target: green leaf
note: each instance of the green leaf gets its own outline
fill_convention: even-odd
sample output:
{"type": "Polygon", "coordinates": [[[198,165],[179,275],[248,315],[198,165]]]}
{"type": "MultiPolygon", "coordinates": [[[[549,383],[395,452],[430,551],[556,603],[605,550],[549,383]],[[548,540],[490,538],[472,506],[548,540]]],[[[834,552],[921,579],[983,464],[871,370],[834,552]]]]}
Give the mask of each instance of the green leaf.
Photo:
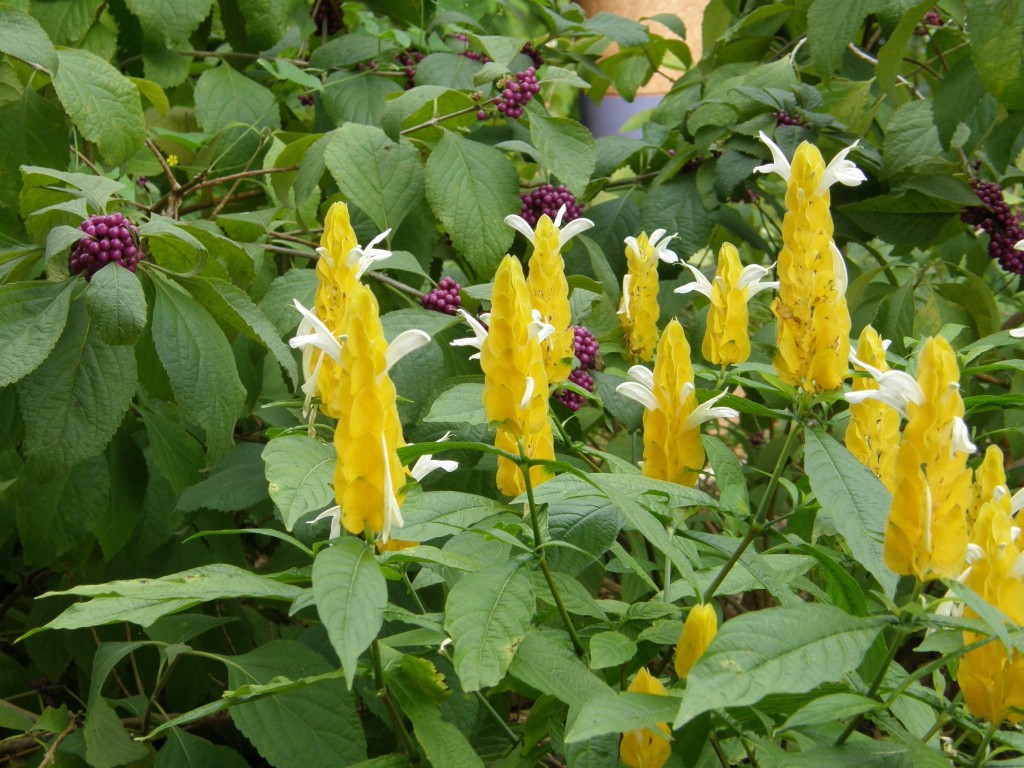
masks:
{"type": "Polygon", "coordinates": [[[0,52],[4,53],[31,64],[45,68],[52,75],[58,67],[57,54],[49,38],[38,21],[11,5],[0,5],[0,52]]]}
{"type": "MultiPolygon", "coordinates": [[[[316,684],[238,705],[231,709],[232,718],[238,728],[268,762],[277,768],[310,768],[314,766],[349,766],[366,759],[366,741],[354,694],[347,691],[341,680],[326,680],[316,684]]],[[[293,679],[325,674],[335,671],[324,658],[301,643],[289,640],[274,640],[245,655],[232,657],[228,666],[228,684],[233,688],[254,684],[267,684],[282,676],[293,679]]]]}
{"type": "Polygon", "coordinates": [[[655,188],[649,193],[641,204],[640,219],[643,230],[649,234],[659,227],[677,235],[668,246],[684,260],[707,245],[713,223],[701,200],[693,174],[688,174],[655,188]]]}
{"type": "Polygon", "coordinates": [[[250,125],[260,128],[281,128],[280,116],[275,97],[271,91],[225,64],[201,73],[196,83],[195,92],[196,118],[201,128],[208,133],[215,133],[236,124],[250,125]]]}
{"type": "Polygon", "coordinates": [[[970,52],[976,68],[987,88],[1007,109],[1019,109],[1024,106],[1024,49],[1021,45],[1021,39],[1024,34],[1024,7],[1017,3],[1008,3],[1001,0],[967,0],[967,23],[971,31],[970,40],[970,52]]]}
{"type": "Polygon", "coordinates": [[[661,696],[626,691],[611,695],[590,697],[584,702],[575,719],[569,723],[565,737],[566,743],[573,743],[601,736],[608,733],[615,733],[644,728],[654,728],[656,723],[669,723],[679,709],[679,699],[675,696],[661,696]]]}
{"type": "Polygon", "coordinates": [[[934,4],[928,0],[920,0],[917,4],[905,9],[899,22],[878,53],[878,63],[876,67],[876,80],[879,87],[891,97],[896,97],[895,85],[897,77],[909,44],[924,15],[934,4]]]}
{"type": "Polygon", "coordinates": [[[454,535],[500,513],[509,511],[509,507],[497,501],[484,497],[456,491],[429,491],[421,493],[409,495],[401,508],[405,522],[400,537],[418,541],[425,541],[454,535]]]}
{"type": "Polygon", "coordinates": [[[370,545],[357,538],[345,537],[319,553],[314,561],[312,572],[313,593],[318,612],[344,670],[347,685],[351,689],[360,656],[377,637],[383,622],[383,611],[387,601],[387,590],[385,581],[370,545]]]}
{"type": "Polygon", "coordinates": [[[548,633],[532,628],[525,636],[514,656],[508,670],[511,676],[543,693],[553,696],[573,707],[581,707],[588,699],[612,695],[613,691],[606,683],[591,672],[586,666],[568,647],[555,641],[548,633]]]}
{"type": "Polygon", "coordinates": [[[246,391],[239,379],[231,349],[219,327],[206,311],[185,292],[165,279],[154,279],[156,298],[153,314],[153,338],[159,358],[169,377],[176,400],[186,414],[205,429],[209,463],[214,464],[227,453],[233,443],[234,423],[245,401],[246,391]]]}
{"type": "Polygon", "coordinates": [[[391,78],[379,76],[371,73],[347,72],[333,73],[325,83],[320,98],[331,125],[342,125],[348,123],[356,123],[371,126],[379,125],[387,99],[390,95],[402,92],[402,87],[391,78]]]}
{"type": "Polygon", "coordinates": [[[334,495],[331,489],[336,458],[333,446],[304,435],[286,435],[273,440],[264,447],[262,454],[270,496],[280,510],[285,527],[289,532],[306,515],[323,509],[333,501],[334,495]]]}
{"type": "Polygon", "coordinates": [[[838,206],[837,210],[847,216],[863,229],[895,245],[912,245],[923,247],[932,242],[947,223],[959,215],[960,206],[914,191],[898,196],[882,195],[857,202],[838,206]]]}
{"type": "Polygon", "coordinates": [[[104,559],[107,563],[128,544],[141,517],[140,512],[144,505],[148,473],[144,454],[135,441],[123,431],[119,431],[104,454],[110,481],[109,502],[97,508],[93,532],[100,545],[104,559]]]}
{"type": "Polygon", "coordinates": [[[86,305],[99,336],[106,343],[112,345],[134,344],[140,337],[145,326],[147,309],[145,296],[140,281],[133,272],[112,262],[93,275],[85,294],[86,305]]]}
{"type": "Polygon", "coordinates": [[[854,557],[874,576],[889,597],[894,594],[898,576],[885,565],[882,554],[886,522],[891,496],[874,474],[852,456],[846,448],[819,427],[805,431],[805,467],[813,491],[821,506],[820,515],[831,522],[846,541],[854,557]]]}
{"type": "Polygon", "coordinates": [[[296,328],[302,316],[295,308],[293,301],[297,300],[306,307],[312,307],[318,281],[315,270],[298,267],[294,267],[287,272],[275,278],[258,304],[261,311],[273,324],[281,336],[290,335],[296,328]]]}
{"type": "Polygon", "coordinates": [[[416,206],[422,204],[424,174],[417,150],[407,141],[392,142],[380,128],[352,123],[348,123],[335,132],[323,155],[328,169],[337,182],[343,194],[370,217],[380,231],[395,229],[416,206]]]}
{"type": "Polygon", "coordinates": [[[605,735],[566,745],[565,754],[568,768],[616,768],[619,764],[618,760],[619,756],[620,740],[618,734],[605,734],[605,735]]]}
{"type": "Polygon", "coordinates": [[[840,680],[857,666],[885,623],[884,619],[854,617],[834,607],[821,604],[800,603],[744,614],[724,623],[707,650],[696,662],[688,677],[686,694],[675,720],[675,727],[680,727],[702,713],[723,707],[737,707],[756,703],[769,694],[800,693],[812,690],[820,684],[840,680]]]}
{"type": "Polygon", "coordinates": [[[115,768],[141,760],[149,755],[149,750],[131,738],[115,711],[102,697],[97,696],[88,702],[88,715],[85,726],[84,732],[88,765],[98,768],[115,768]]]}
{"type": "Polygon", "coordinates": [[[127,622],[146,627],[162,617],[194,606],[197,601],[186,599],[156,599],[117,597],[112,597],[73,604],[56,618],[42,627],[34,627],[22,637],[29,637],[47,629],[78,629],[127,622]]]}
{"type": "Polygon", "coordinates": [[[157,756],[155,768],[245,768],[250,764],[234,750],[221,745],[214,744],[179,728],[171,728],[166,733],[166,738],[157,756]]]}
{"type": "Polygon", "coordinates": [[[433,402],[427,415],[422,418],[424,422],[460,423],[467,426],[486,425],[488,421],[484,407],[482,398],[484,387],[483,382],[467,382],[457,384],[442,392],[433,402]]]}
{"type": "Polygon", "coordinates": [[[871,711],[879,707],[879,702],[861,695],[849,693],[837,693],[822,696],[813,700],[796,711],[778,730],[782,731],[793,728],[831,724],[871,711]]]}
{"type": "Polygon", "coordinates": [[[582,196],[595,169],[597,158],[597,144],[589,130],[579,123],[571,119],[530,115],[530,135],[534,145],[540,152],[544,166],[556,176],[578,197],[582,196]]]}
{"type": "Polygon", "coordinates": [[[890,176],[898,171],[942,159],[943,149],[939,138],[931,103],[927,101],[911,101],[900,106],[888,123],[883,144],[883,176],[890,176]]]}
{"type": "Polygon", "coordinates": [[[514,231],[504,223],[504,217],[519,210],[521,203],[518,196],[518,175],[510,159],[498,150],[447,131],[428,159],[426,166],[426,195],[431,208],[451,237],[454,248],[465,256],[476,277],[492,276],[502,257],[513,241],[514,231]]]}
{"type": "Polygon", "coordinates": [[[133,349],[125,346],[109,346],[100,337],[95,325],[88,316],[84,302],[78,301],[72,305],[64,331],[56,345],[41,365],[17,383],[21,413],[26,425],[25,450],[28,455],[37,457],[49,468],[59,471],[98,454],[109,442],[129,406],[137,388],[137,372],[133,349]]]}
{"type": "MultiPolygon", "coordinates": [[[[397,141],[401,131],[409,121],[411,127],[440,116],[446,115],[472,105],[472,100],[464,93],[444,86],[430,85],[419,85],[386,102],[383,107],[380,118],[380,126],[392,140],[397,141]]],[[[422,134],[416,132],[416,138],[422,138],[422,134]]]]}
{"type": "Polygon", "coordinates": [[[202,508],[224,511],[244,510],[268,498],[267,485],[263,477],[261,457],[262,445],[255,443],[238,443],[203,481],[186,489],[178,498],[177,509],[183,511],[192,511],[202,508]]]}
{"type": "Polygon", "coordinates": [[[33,281],[8,284],[0,287],[0,346],[4,351],[4,363],[0,371],[0,387],[13,383],[35,370],[47,357],[57,344],[68,318],[73,282],[55,283],[33,281]]]}
{"type": "Polygon", "coordinates": [[[0,145],[6,149],[0,160],[0,202],[17,209],[22,184],[21,165],[66,167],[68,161],[67,144],[68,124],[62,109],[52,101],[41,97],[31,88],[25,88],[21,93],[20,98],[0,106],[0,145]]]}
{"type": "Polygon", "coordinates": [[[601,669],[622,666],[631,661],[637,651],[637,646],[635,642],[621,633],[610,631],[604,631],[593,635],[590,639],[590,669],[601,669]]]}
{"type": "Polygon", "coordinates": [[[142,147],[145,139],[145,123],[138,88],[114,67],[99,57],[84,50],[62,49],[57,52],[59,66],[52,80],[55,90],[68,115],[85,138],[97,145],[106,161],[113,165],[121,164],[142,147]]]}
{"type": "Polygon", "coordinates": [[[187,44],[188,38],[209,15],[213,4],[213,0],[126,0],[127,8],[138,18],[145,34],[147,45],[157,42],[163,43],[165,47],[172,48],[183,43],[187,44]]]}
{"type": "Polygon", "coordinates": [[[885,0],[846,0],[842,3],[831,0],[815,0],[807,12],[807,34],[813,62],[818,71],[818,75],[827,80],[838,67],[848,44],[853,42],[865,18],[883,7],[885,0]]]}
{"type": "Polygon", "coordinates": [[[169,484],[177,497],[183,490],[199,481],[201,471],[204,465],[204,458],[202,446],[181,424],[177,416],[177,409],[169,403],[149,403],[139,407],[148,438],[153,459],[161,475],[169,484]]]}
{"type": "Polygon", "coordinates": [[[744,517],[750,513],[750,508],[746,485],[742,467],[736,452],[716,437],[709,435],[702,435],[701,440],[715,475],[716,484],[720,493],[719,503],[724,508],[729,509],[744,517]]]}
{"type": "Polygon", "coordinates": [[[623,47],[638,46],[646,46],[650,40],[649,32],[646,26],[637,21],[620,16],[613,13],[602,11],[587,19],[584,25],[588,31],[611,39],[623,47]]]}
{"type": "Polygon", "coordinates": [[[521,563],[509,561],[496,564],[462,578],[449,593],[446,605],[445,627],[455,643],[454,663],[464,690],[472,691],[498,684],[505,674],[519,644],[523,640],[535,610],[535,599],[529,570],[521,563]]]}

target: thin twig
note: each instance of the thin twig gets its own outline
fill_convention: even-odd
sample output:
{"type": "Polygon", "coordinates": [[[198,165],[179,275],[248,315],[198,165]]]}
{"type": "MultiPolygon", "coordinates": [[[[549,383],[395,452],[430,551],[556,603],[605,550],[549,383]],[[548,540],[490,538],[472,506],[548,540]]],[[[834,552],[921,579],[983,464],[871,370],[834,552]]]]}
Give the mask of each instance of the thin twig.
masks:
{"type": "MultiPolygon", "coordinates": [[[[852,43],[848,43],[847,47],[855,56],[874,65],[878,65],[878,59],[872,56],[866,52],[860,49],[852,43]]],[[[918,90],[914,84],[906,78],[898,74],[896,76],[897,81],[908,87],[915,97],[919,99],[924,99],[924,97],[918,90]]]]}
{"type": "Polygon", "coordinates": [[[257,169],[247,170],[225,176],[203,181],[202,183],[197,184],[192,188],[195,190],[203,189],[213,186],[247,178],[270,174],[293,172],[299,170],[300,165],[291,165],[282,167],[266,169],[257,169]]]}
{"type": "Polygon", "coordinates": [[[44,768],[50,765],[55,761],[57,749],[63,740],[73,732],[77,726],[77,719],[74,714],[70,714],[68,724],[61,733],[57,735],[53,741],[49,746],[42,760],[39,764],[39,768],[44,768]]]}

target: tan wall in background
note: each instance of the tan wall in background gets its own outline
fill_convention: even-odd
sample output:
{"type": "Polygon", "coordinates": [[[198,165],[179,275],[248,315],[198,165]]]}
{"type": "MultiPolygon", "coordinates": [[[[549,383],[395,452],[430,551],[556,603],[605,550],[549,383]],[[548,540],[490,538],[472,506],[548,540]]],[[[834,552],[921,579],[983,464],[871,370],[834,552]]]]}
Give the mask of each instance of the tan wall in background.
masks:
{"type": "MultiPolygon", "coordinates": [[[[603,11],[637,20],[663,13],[671,13],[680,17],[684,24],[687,40],[694,62],[701,57],[701,27],[704,10],[710,0],[578,0],[589,17],[603,11]]],[[[640,89],[639,94],[658,94],[665,93],[671,88],[672,80],[656,72],[650,83],[640,89]]],[[[661,24],[654,22],[646,22],[650,29],[657,34],[664,37],[677,37],[661,24]]],[[[608,52],[613,54],[615,50],[613,46],[608,52]]]]}

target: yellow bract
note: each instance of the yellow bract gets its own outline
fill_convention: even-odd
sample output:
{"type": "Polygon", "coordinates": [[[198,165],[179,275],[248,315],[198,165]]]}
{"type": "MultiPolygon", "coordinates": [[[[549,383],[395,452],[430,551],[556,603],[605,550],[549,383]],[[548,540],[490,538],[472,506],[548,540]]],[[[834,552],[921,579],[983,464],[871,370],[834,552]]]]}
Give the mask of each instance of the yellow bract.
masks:
{"type": "Polygon", "coordinates": [[[921,581],[944,577],[956,578],[964,569],[967,543],[966,515],[971,503],[971,474],[966,465],[967,453],[956,448],[956,429],[962,425],[964,406],[959,393],[959,372],[953,351],[945,339],[934,336],[926,341],[918,358],[917,382],[923,394],[922,403],[909,402],[907,409],[908,418],[896,460],[896,485],[889,514],[884,545],[884,561],[897,574],[916,575],[921,581]]]}
{"type": "MultiPolygon", "coordinates": [[[[623,763],[631,768],[662,768],[671,755],[671,745],[669,741],[671,733],[667,723],[659,722],[656,731],[649,729],[639,729],[623,733],[620,745],[620,757],[623,763]]],[[[642,667],[628,688],[630,692],[643,693],[662,696],[668,696],[667,691],[657,678],[653,677],[646,669],[642,667]]]]}
{"type": "MultiPolygon", "coordinates": [[[[530,331],[531,303],[520,263],[513,256],[506,256],[499,266],[494,283],[488,335],[481,348],[481,366],[485,375],[484,404],[488,420],[496,426],[495,446],[513,454],[519,454],[518,440],[522,440],[528,457],[554,460],[553,441],[548,413],[548,385],[540,342],[530,331]]],[[[515,496],[525,491],[524,477],[517,464],[503,457],[498,457],[497,486],[504,495],[515,496]]],[[[549,478],[549,472],[542,467],[534,466],[530,473],[531,482],[536,485],[549,478]]]]}
{"type": "Polygon", "coordinates": [[[777,353],[774,364],[780,377],[788,384],[801,387],[809,393],[839,389],[846,375],[849,346],[850,318],[845,299],[845,269],[832,241],[833,225],[829,210],[830,194],[827,188],[818,191],[826,168],[818,148],[805,141],[797,149],[793,159],[785,201],[787,210],[783,223],[783,247],[778,260],[779,294],[773,302],[772,309],[777,319],[777,353]]]}
{"type": "MultiPolygon", "coordinates": [[[[896,472],[896,460],[900,439],[900,416],[898,411],[889,405],[876,399],[869,399],[850,405],[850,419],[845,438],[846,445],[850,452],[876,475],[891,493],[895,490],[896,472]]],[[[857,359],[883,372],[890,369],[886,361],[886,350],[880,335],[868,324],[862,331],[858,340],[857,359]]],[[[877,381],[871,376],[853,378],[852,389],[856,391],[879,388],[877,381]]]]}
{"type": "Polygon", "coordinates": [[[694,663],[704,654],[718,630],[717,616],[713,606],[708,603],[692,607],[687,617],[676,648],[675,663],[676,674],[681,678],[686,678],[694,663]]]}
{"type": "Polygon", "coordinates": [[[568,293],[568,286],[564,272],[564,262],[560,252],[559,231],[547,214],[540,216],[534,234],[534,249],[528,263],[529,271],[526,281],[533,308],[540,312],[543,320],[554,327],[554,333],[541,343],[549,385],[560,384],[568,378],[575,347],[568,293]]]}
{"type": "Polygon", "coordinates": [[[625,343],[630,356],[636,361],[650,360],[658,340],[657,324],[659,316],[658,294],[659,286],[657,268],[659,259],[656,248],[652,246],[645,232],[635,239],[636,248],[630,242],[625,249],[628,270],[620,303],[619,314],[625,343]]]}
{"type": "Polygon", "coordinates": [[[703,357],[712,364],[723,366],[747,361],[750,354],[750,342],[748,329],[749,319],[747,304],[750,293],[739,284],[743,271],[737,249],[729,243],[724,243],[719,252],[716,278],[712,283],[711,300],[702,350],[703,357]]]}

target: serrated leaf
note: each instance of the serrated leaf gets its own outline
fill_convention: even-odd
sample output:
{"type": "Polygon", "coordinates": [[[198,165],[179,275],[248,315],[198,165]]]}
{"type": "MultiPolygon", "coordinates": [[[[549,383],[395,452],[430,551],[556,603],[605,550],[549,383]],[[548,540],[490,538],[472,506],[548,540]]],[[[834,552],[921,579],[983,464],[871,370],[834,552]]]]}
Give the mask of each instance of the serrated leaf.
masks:
{"type": "Polygon", "coordinates": [[[261,456],[262,446],[254,443],[238,443],[203,481],[186,489],[179,497],[177,509],[183,511],[193,511],[200,508],[228,511],[243,510],[260,502],[267,498],[267,486],[263,479],[261,456]]]}
{"type": "Polygon", "coordinates": [[[1021,44],[1021,39],[1024,34],[1024,7],[1017,3],[1008,3],[1001,0],[967,0],[967,22],[971,31],[970,53],[981,78],[989,90],[1008,109],[1020,109],[1024,104],[1024,48],[1021,44]]]}
{"type": "Polygon", "coordinates": [[[857,667],[885,623],[883,618],[853,617],[838,609],[824,604],[800,603],[744,614],[724,623],[707,650],[695,663],[688,676],[686,694],[675,720],[675,727],[680,727],[702,713],[723,707],[737,707],[756,703],[769,694],[800,693],[812,690],[822,683],[837,681],[857,667]]]}
{"type": "Polygon", "coordinates": [[[0,5],[0,51],[23,61],[45,68],[52,75],[58,67],[57,55],[52,43],[44,30],[38,21],[11,5],[0,5]]]}
{"type": "Polygon", "coordinates": [[[155,768],[246,768],[249,764],[238,752],[225,746],[214,744],[179,728],[170,728],[166,733],[166,737],[157,756],[155,768]]]}
{"type": "Polygon", "coordinates": [[[62,49],[57,52],[59,66],[52,80],[55,90],[68,115],[86,139],[96,144],[107,162],[114,165],[124,162],[143,145],[145,138],[145,123],[139,93],[135,85],[110,64],[99,57],[85,50],[62,49]]]}
{"type": "Polygon", "coordinates": [[[812,489],[822,508],[819,514],[828,519],[845,539],[854,556],[876,579],[890,597],[894,594],[898,576],[885,565],[882,553],[887,515],[891,500],[890,494],[876,477],[833,438],[822,430],[816,428],[805,431],[805,469],[810,480],[812,489]]]}
{"type": "Polygon", "coordinates": [[[351,690],[360,656],[377,637],[383,622],[383,611],[387,601],[387,587],[371,546],[357,538],[344,537],[332,546],[320,551],[313,563],[312,575],[313,593],[318,612],[344,670],[347,684],[351,690]]]}
{"type": "Polygon", "coordinates": [[[0,370],[0,387],[13,383],[36,369],[46,358],[58,342],[67,320],[73,284],[69,282],[62,283],[34,282],[10,283],[0,287],[0,346],[4,351],[4,363],[0,370]]]}
{"type": "Polygon", "coordinates": [[[125,346],[110,346],[101,339],[94,323],[90,320],[83,301],[73,302],[63,334],[45,360],[30,374],[17,383],[21,413],[26,425],[25,452],[58,472],[97,454],[109,443],[137,389],[137,372],[133,349],[125,346]]]}
{"type": "Polygon", "coordinates": [[[331,126],[341,126],[347,123],[355,123],[371,126],[379,125],[386,100],[389,95],[402,92],[402,87],[389,77],[382,77],[368,72],[335,72],[326,80],[320,99],[331,126]]]}
{"type": "MultiPolygon", "coordinates": [[[[366,741],[354,694],[347,691],[340,680],[325,680],[312,685],[238,705],[231,709],[231,716],[238,728],[268,762],[278,768],[310,768],[314,766],[349,766],[366,759],[366,741]]],[[[228,684],[233,688],[254,684],[267,684],[282,676],[292,679],[328,674],[335,670],[324,658],[299,642],[287,640],[274,640],[245,655],[232,657],[228,666],[228,684]]]]}
{"type": "Polygon", "coordinates": [[[637,651],[637,646],[634,641],[618,632],[611,631],[597,632],[590,639],[590,669],[601,669],[621,666],[632,660],[637,651]]]}
{"type": "Polygon", "coordinates": [[[585,664],[566,647],[556,642],[545,633],[535,629],[528,632],[519,647],[509,669],[509,675],[543,693],[553,696],[573,707],[580,707],[589,699],[613,694],[612,689],[602,680],[588,670],[585,664]]]}
{"type": "Polygon", "coordinates": [[[582,196],[595,169],[597,158],[597,144],[589,130],[579,123],[568,118],[548,117],[532,115],[530,119],[530,131],[531,139],[541,154],[544,165],[568,187],[572,193],[578,197],[582,196]]]}
{"type": "Polygon", "coordinates": [[[18,166],[26,164],[41,166],[66,167],[68,159],[67,140],[68,125],[63,110],[51,100],[41,97],[31,88],[24,88],[20,97],[0,106],[0,145],[6,149],[0,158],[0,203],[4,203],[16,209],[23,180],[18,166]]]}
{"type": "Polygon", "coordinates": [[[869,14],[877,11],[884,6],[885,0],[849,0],[839,3],[828,0],[815,0],[808,10],[807,17],[807,34],[812,58],[820,76],[827,80],[838,67],[848,44],[853,42],[864,20],[869,14]]]}
{"type": "Polygon", "coordinates": [[[304,435],[286,435],[273,440],[264,447],[262,454],[270,496],[280,510],[285,527],[289,532],[306,515],[323,509],[333,501],[334,495],[331,488],[336,457],[333,446],[304,435]]]}
{"type": "Polygon", "coordinates": [[[93,322],[101,339],[109,345],[133,344],[139,339],[145,326],[147,310],[145,295],[140,282],[134,272],[112,262],[94,274],[85,295],[86,305],[93,322]]]}
{"type": "Polygon", "coordinates": [[[315,270],[295,267],[275,278],[266,292],[259,302],[258,306],[264,314],[273,324],[280,335],[284,336],[294,331],[303,316],[294,308],[293,300],[297,299],[304,306],[311,308],[318,282],[315,270]]]}
{"type": "Polygon", "coordinates": [[[519,210],[521,203],[518,196],[518,175],[510,160],[498,150],[447,131],[428,159],[426,166],[426,195],[431,208],[451,237],[454,248],[465,256],[476,277],[491,276],[514,238],[514,230],[504,224],[504,217],[519,210]]]}
{"type": "Polygon", "coordinates": [[[201,73],[196,83],[195,92],[196,118],[201,128],[208,133],[215,133],[236,124],[264,127],[281,128],[280,115],[273,92],[225,64],[201,73]]]}
{"type": "Polygon", "coordinates": [[[348,199],[366,213],[382,232],[388,229],[395,229],[417,204],[421,204],[424,184],[424,174],[417,150],[407,141],[392,142],[380,128],[352,123],[348,123],[335,133],[323,154],[327,167],[348,199]]]}
{"type": "Polygon", "coordinates": [[[668,246],[684,260],[706,246],[713,224],[709,213],[704,207],[695,181],[690,174],[664,184],[651,191],[640,206],[640,221],[643,228],[648,234],[659,227],[677,235],[668,246]]]}
{"type": "Polygon", "coordinates": [[[940,142],[931,103],[927,101],[914,101],[902,104],[889,121],[883,144],[883,158],[884,174],[888,176],[907,168],[942,159],[943,149],[940,142]]]}
{"type": "Polygon", "coordinates": [[[454,663],[464,690],[472,691],[497,684],[504,677],[518,645],[524,637],[535,610],[533,586],[528,569],[521,563],[510,561],[490,566],[462,578],[449,593],[446,605],[445,627],[455,643],[454,663]]]}
{"type": "Polygon", "coordinates": [[[147,44],[160,41],[168,49],[188,40],[189,37],[208,16],[212,8],[213,0],[126,0],[127,7],[138,19],[144,31],[147,44]]]}
{"type": "Polygon", "coordinates": [[[239,378],[231,350],[221,330],[207,312],[185,292],[164,279],[155,279],[156,297],[153,313],[153,338],[158,356],[169,377],[176,400],[186,414],[205,429],[209,463],[214,464],[227,453],[233,443],[234,423],[245,401],[246,391],[239,378]]]}

